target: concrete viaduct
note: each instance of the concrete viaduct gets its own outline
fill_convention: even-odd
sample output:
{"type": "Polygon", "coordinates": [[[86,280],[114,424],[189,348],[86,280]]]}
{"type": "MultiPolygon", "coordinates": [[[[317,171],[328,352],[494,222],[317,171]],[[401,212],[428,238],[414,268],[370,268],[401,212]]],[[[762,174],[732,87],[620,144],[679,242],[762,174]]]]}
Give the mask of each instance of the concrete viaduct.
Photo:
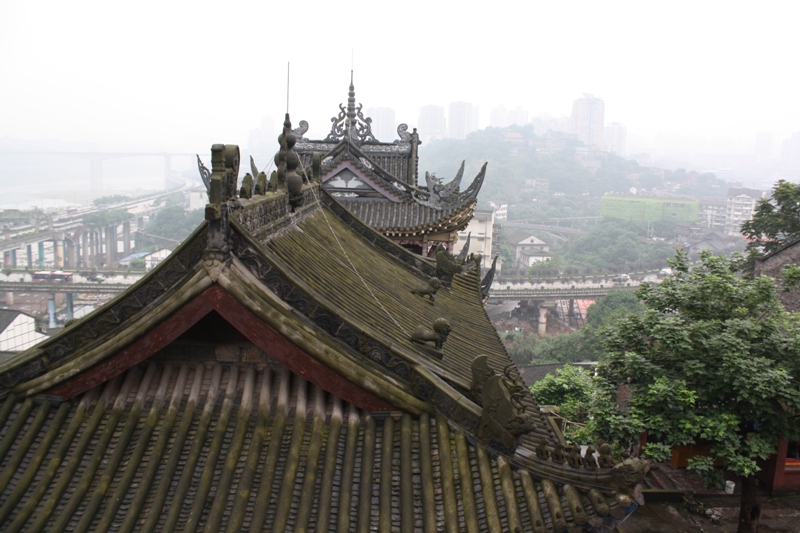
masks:
{"type": "Polygon", "coordinates": [[[549,287],[545,286],[525,288],[507,288],[493,287],[490,291],[487,303],[492,304],[514,301],[522,303],[533,304],[538,308],[538,332],[540,336],[546,334],[547,313],[549,309],[555,308],[558,300],[569,300],[569,315],[574,316],[575,300],[586,299],[596,299],[607,295],[610,290],[636,291],[639,287],[639,283],[633,282],[623,285],[596,285],[576,287],[549,287]]]}

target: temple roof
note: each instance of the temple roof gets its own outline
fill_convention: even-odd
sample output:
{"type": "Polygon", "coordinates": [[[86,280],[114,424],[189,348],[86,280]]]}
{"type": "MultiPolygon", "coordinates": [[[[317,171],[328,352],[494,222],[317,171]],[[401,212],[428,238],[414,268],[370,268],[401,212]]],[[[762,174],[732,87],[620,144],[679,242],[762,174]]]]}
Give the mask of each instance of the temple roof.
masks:
{"type": "Polygon", "coordinates": [[[123,294],[40,345],[0,363],[0,433],[0,520],[12,530],[240,530],[347,531],[355,529],[418,531],[446,530],[607,531],[635,507],[641,463],[612,464],[607,452],[584,457],[564,447],[563,438],[527,390],[483,309],[478,263],[439,252],[436,262],[414,255],[365,225],[320,186],[318,170],[307,184],[299,177],[288,126],[282,138],[278,191],[237,197],[238,147],[214,146],[207,222],[163,262],[123,294]]]}
{"type": "Polygon", "coordinates": [[[324,140],[312,140],[302,137],[308,128],[307,122],[294,131],[298,138],[296,148],[305,167],[310,167],[312,154],[316,152],[322,155],[322,184],[348,208],[368,224],[388,236],[408,237],[417,235],[464,230],[471,218],[485,174],[486,164],[463,193],[459,188],[465,166],[463,162],[454,179],[444,185],[436,176],[425,173],[426,186],[419,186],[417,172],[419,137],[415,128],[409,133],[407,124],[400,124],[397,129],[398,138],[390,142],[381,142],[372,134],[372,119],[361,114],[362,105],[356,106],[355,91],[351,77],[347,107],[341,104],[338,116],[331,119],[332,125],[330,134],[324,140]],[[346,160],[358,179],[369,183],[357,189],[337,189],[333,180],[346,160]]]}

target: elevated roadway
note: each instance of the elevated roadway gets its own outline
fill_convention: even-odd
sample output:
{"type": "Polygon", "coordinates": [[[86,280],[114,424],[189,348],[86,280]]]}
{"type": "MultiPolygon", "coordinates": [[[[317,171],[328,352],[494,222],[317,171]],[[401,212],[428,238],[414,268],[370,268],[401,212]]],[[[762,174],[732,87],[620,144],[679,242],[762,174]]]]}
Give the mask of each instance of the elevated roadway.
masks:
{"type": "Polygon", "coordinates": [[[185,192],[199,185],[195,182],[185,179],[180,187],[158,192],[148,196],[122,202],[112,205],[85,209],[77,213],[63,213],[55,215],[50,222],[42,222],[48,227],[41,227],[37,232],[32,225],[18,229],[21,233],[15,234],[11,233],[9,238],[0,240],[0,253],[23,249],[29,245],[34,245],[40,242],[47,241],[63,240],[66,235],[70,235],[84,226],[84,218],[91,215],[102,211],[123,209],[138,218],[147,215],[152,215],[165,207],[159,201],[177,192],[185,192]]]}
{"type": "Polygon", "coordinates": [[[632,282],[625,285],[598,285],[592,286],[570,287],[520,288],[512,288],[508,289],[492,288],[489,293],[489,303],[497,303],[518,300],[531,300],[588,299],[602,297],[612,290],[636,291],[639,287],[638,283],[632,282]]]}
{"type": "Polygon", "coordinates": [[[105,283],[87,282],[65,283],[28,282],[22,281],[0,281],[0,292],[16,292],[29,293],[33,292],[50,293],[82,293],[105,294],[115,294],[120,293],[130,288],[131,284],[105,283]]]}

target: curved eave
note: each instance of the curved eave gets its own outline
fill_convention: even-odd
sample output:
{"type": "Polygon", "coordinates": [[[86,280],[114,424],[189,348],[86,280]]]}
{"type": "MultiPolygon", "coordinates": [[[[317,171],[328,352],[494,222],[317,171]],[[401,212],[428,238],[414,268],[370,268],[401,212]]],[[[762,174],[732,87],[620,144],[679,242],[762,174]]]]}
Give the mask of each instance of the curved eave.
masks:
{"type": "Polygon", "coordinates": [[[123,348],[141,334],[203,290],[211,281],[204,281],[205,275],[201,262],[207,226],[204,221],[169,257],[127,290],[69,327],[29,349],[6,359],[0,365],[0,395],[5,395],[12,391],[26,395],[35,394],[82,371],[114,351],[123,348]]]}
{"type": "Polygon", "coordinates": [[[456,212],[452,212],[444,216],[439,220],[435,222],[418,226],[414,228],[404,228],[386,227],[376,228],[388,237],[418,237],[426,235],[455,232],[461,231],[466,228],[473,216],[476,204],[473,202],[456,212]]]}

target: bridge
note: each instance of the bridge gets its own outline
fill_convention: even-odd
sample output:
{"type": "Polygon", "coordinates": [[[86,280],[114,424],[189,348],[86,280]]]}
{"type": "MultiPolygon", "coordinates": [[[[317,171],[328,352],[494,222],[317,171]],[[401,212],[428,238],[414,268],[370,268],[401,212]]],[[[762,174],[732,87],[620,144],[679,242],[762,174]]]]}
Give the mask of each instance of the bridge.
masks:
{"type": "Polygon", "coordinates": [[[0,281],[0,292],[11,292],[30,293],[34,292],[45,293],[69,293],[114,294],[120,293],[130,288],[131,284],[120,284],[89,282],[57,283],[38,282],[0,281]]]}
{"type": "Polygon", "coordinates": [[[612,290],[634,291],[639,288],[639,283],[632,282],[625,285],[600,285],[575,287],[519,288],[502,289],[492,288],[489,293],[489,303],[499,303],[508,301],[525,300],[589,299],[602,297],[612,290]]]}
{"type": "Polygon", "coordinates": [[[145,216],[150,216],[163,208],[162,199],[177,192],[184,192],[199,185],[190,181],[185,181],[180,187],[102,208],[90,208],[77,213],[65,213],[50,219],[7,230],[0,241],[0,251],[3,255],[5,267],[15,268],[21,261],[26,261],[28,268],[45,268],[45,243],[52,243],[51,251],[47,254],[52,256],[54,268],[91,268],[103,265],[112,266],[115,261],[132,253],[132,232],[141,228],[145,216]],[[107,210],[126,210],[131,220],[110,221],[107,228],[85,223],[86,217],[107,210]],[[118,249],[121,241],[122,250],[118,249]],[[17,256],[24,255],[24,259],[17,256]]]}
{"type": "Polygon", "coordinates": [[[578,235],[586,232],[589,227],[594,226],[601,217],[573,217],[571,218],[558,218],[552,219],[546,222],[534,219],[519,219],[502,222],[503,227],[524,229],[541,232],[548,233],[559,239],[566,241],[572,236],[578,235]]]}
{"type": "Polygon", "coordinates": [[[0,281],[0,292],[6,292],[6,305],[13,305],[14,293],[47,293],[48,327],[53,328],[57,327],[56,314],[56,293],[62,293],[66,295],[66,315],[68,320],[74,317],[74,294],[118,294],[130,288],[132,284],[120,284],[88,282],[65,283],[11,281],[0,281]]]}
{"type": "Polygon", "coordinates": [[[521,306],[528,307],[532,302],[538,311],[538,333],[541,337],[546,334],[547,317],[548,311],[564,307],[559,305],[560,301],[568,301],[568,317],[576,316],[576,300],[604,298],[610,291],[636,291],[640,285],[637,281],[623,284],[618,283],[577,286],[573,285],[568,287],[562,286],[557,287],[541,285],[537,287],[514,287],[507,285],[505,289],[497,285],[490,289],[487,304],[501,304],[505,302],[520,302],[521,306]]]}

